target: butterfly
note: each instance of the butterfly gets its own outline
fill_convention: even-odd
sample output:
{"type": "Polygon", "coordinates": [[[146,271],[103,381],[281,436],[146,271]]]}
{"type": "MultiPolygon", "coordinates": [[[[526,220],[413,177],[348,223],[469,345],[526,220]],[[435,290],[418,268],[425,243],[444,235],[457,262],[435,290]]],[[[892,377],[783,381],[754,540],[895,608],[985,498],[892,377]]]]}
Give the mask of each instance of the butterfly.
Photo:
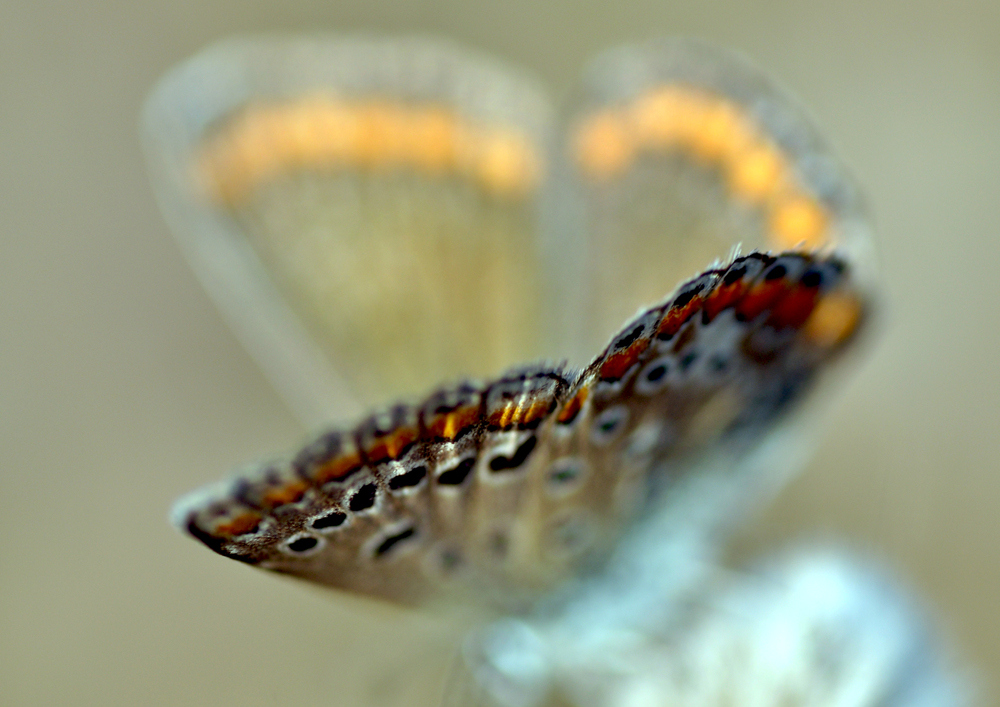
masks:
{"type": "MultiPolygon", "coordinates": [[[[796,452],[800,404],[870,322],[877,291],[868,218],[858,190],[796,104],[743,59],[690,40],[661,40],[611,51],[595,60],[561,118],[537,83],[513,69],[438,40],[315,37],[232,41],[208,50],[167,75],[145,107],[145,144],[157,193],[180,243],[237,332],[305,423],[324,429],[297,451],[182,498],[171,515],[178,527],[223,557],[351,592],[417,606],[473,604],[510,617],[545,614],[594,637],[606,626],[640,626],[650,606],[670,606],[671,587],[695,587],[691,547],[710,548],[764,489],[776,487],[796,452]]],[[[483,666],[528,650],[500,624],[480,645],[483,666]]],[[[495,673],[482,679],[502,704],[532,703],[509,697],[495,673]]]]}

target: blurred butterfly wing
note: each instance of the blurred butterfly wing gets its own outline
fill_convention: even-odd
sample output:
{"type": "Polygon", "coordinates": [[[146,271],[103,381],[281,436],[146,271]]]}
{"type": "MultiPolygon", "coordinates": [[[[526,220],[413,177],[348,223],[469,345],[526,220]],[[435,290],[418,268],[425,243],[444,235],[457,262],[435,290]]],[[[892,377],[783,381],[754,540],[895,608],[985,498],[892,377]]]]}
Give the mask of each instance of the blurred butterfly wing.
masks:
{"type": "Polygon", "coordinates": [[[550,122],[548,103],[532,83],[500,66],[445,44],[417,39],[316,38],[233,41],[212,48],[177,69],[162,82],[145,108],[146,150],[160,200],[178,238],[211,294],[292,407],[311,426],[333,418],[352,418],[393,396],[421,393],[440,381],[464,375],[488,375],[542,351],[540,248],[534,223],[538,189],[545,172],[544,146],[550,122]]]}
{"type": "Polygon", "coordinates": [[[569,122],[563,170],[569,175],[560,208],[588,238],[584,269],[586,328],[577,339],[592,350],[603,343],[619,321],[632,314],[637,303],[655,301],[668,286],[701,271],[707,263],[727,261],[735,248],[783,251],[797,246],[812,250],[833,246],[854,264],[857,282],[872,281],[869,225],[858,192],[800,108],[760,72],[736,56],[693,40],[666,39],[612,50],[597,59],[586,74],[569,122]]]}
{"type": "MultiPolygon", "coordinates": [[[[695,41],[667,40],[612,51],[595,61],[569,126],[561,192],[553,202],[570,228],[586,235],[579,304],[586,316],[566,318],[586,325],[577,338],[585,349],[598,346],[639,303],[657,300],[666,289],[714,261],[720,265],[681,285],[666,305],[643,311],[619,332],[578,385],[579,433],[552,436],[546,470],[522,504],[533,512],[542,565],[557,566],[554,556],[576,553],[568,575],[613,548],[644,508],[686,519],[666,525],[696,533],[719,531],[776,491],[804,459],[809,426],[787,418],[870,318],[877,297],[871,231],[858,190],[801,110],[760,73],[737,58],[695,41]],[[735,245],[774,253],[731,256],[735,245]]],[[[653,544],[630,540],[637,553],[658,552],[667,539],[660,535],[653,544]]],[[[663,578],[678,574],[674,568],[659,565],[663,578]]],[[[641,562],[656,565],[647,553],[641,562]]]]}

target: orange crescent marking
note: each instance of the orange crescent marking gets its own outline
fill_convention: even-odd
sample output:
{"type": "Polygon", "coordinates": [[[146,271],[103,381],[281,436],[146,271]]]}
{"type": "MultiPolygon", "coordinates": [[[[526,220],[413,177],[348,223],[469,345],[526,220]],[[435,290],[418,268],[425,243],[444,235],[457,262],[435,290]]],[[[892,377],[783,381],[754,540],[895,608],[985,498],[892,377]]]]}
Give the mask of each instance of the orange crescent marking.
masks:
{"type": "Polygon", "coordinates": [[[730,285],[722,285],[716,288],[704,301],[703,309],[705,317],[708,322],[712,321],[720,312],[733,305],[745,294],[748,284],[742,279],[730,285]]]}
{"type": "Polygon", "coordinates": [[[321,485],[331,481],[339,481],[344,479],[362,467],[360,454],[354,453],[349,455],[334,458],[320,465],[313,476],[315,484],[321,485]]]}
{"type": "Polygon", "coordinates": [[[527,426],[538,420],[542,419],[547,416],[552,409],[552,403],[541,400],[536,400],[522,417],[520,425],[527,426]]]}
{"type": "Polygon", "coordinates": [[[402,452],[418,438],[418,433],[415,428],[407,427],[402,427],[376,440],[366,455],[372,464],[378,464],[390,460],[395,460],[402,452]]]}
{"type": "Polygon", "coordinates": [[[294,481],[284,486],[273,489],[265,493],[262,499],[265,505],[271,508],[275,508],[289,503],[293,503],[298,501],[302,498],[309,486],[305,481],[294,481]]]}
{"type": "Polygon", "coordinates": [[[736,306],[737,314],[748,320],[753,320],[763,312],[773,306],[786,290],[787,286],[783,278],[778,278],[773,281],[758,284],[751,289],[736,306]]]}
{"type": "Polygon", "coordinates": [[[557,422],[561,424],[570,424],[576,417],[580,411],[589,394],[589,387],[581,387],[574,397],[565,403],[562,409],[557,416],[557,422]]]}
{"type": "Polygon", "coordinates": [[[631,140],[627,123],[618,112],[607,110],[589,117],[576,131],[574,145],[577,158],[585,172],[596,179],[606,179],[617,175],[626,168],[633,158],[634,146],[631,140]]]}
{"type": "Polygon", "coordinates": [[[727,170],[730,189],[739,197],[753,204],[759,204],[765,202],[780,189],[788,180],[788,168],[784,155],[774,146],[769,143],[761,143],[746,150],[732,159],[727,166],[727,170]]]}
{"type": "Polygon", "coordinates": [[[308,169],[413,169],[433,176],[451,172],[473,179],[484,191],[504,197],[522,197],[539,183],[545,166],[530,136],[513,127],[472,124],[449,108],[432,102],[417,104],[378,98],[343,100],[331,95],[314,94],[296,101],[274,104],[250,105],[228,119],[222,130],[207,136],[195,160],[195,178],[206,187],[212,199],[235,207],[261,185],[289,171],[308,169]]]}
{"type": "Polygon", "coordinates": [[[246,512],[226,523],[216,526],[212,534],[218,537],[228,538],[248,533],[256,529],[262,519],[261,515],[255,512],[246,512]]]}
{"type": "Polygon", "coordinates": [[[814,310],[818,297],[818,289],[801,286],[796,286],[782,300],[775,305],[768,319],[768,324],[776,329],[791,328],[798,328],[802,326],[814,310]]]}
{"type": "Polygon", "coordinates": [[[454,439],[462,431],[476,422],[478,418],[478,406],[468,406],[434,417],[427,425],[428,434],[433,437],[448,440],[454,439]]]}
{"type": "Polygon", "coordinates": [[[621,379],[630,368],[634,365],[649,346],[650,338],[639,338],[624,350],[615,353],[608,357],[601,366],[599,374],[602,380],[614,382],[621,379]]]}
{"type": "Polygon", "coordinates": [[[863,303],[854,293],[832,293],[819,301],[804,326],[804,333],[814,344],[824,347],[833,347],[845,342],[857,329],[864,312],[863,303]]]}
{"type": "Polygon", "coordinates": [[[657,329],[657,337],[663,339],[668,339],[677,333],[683,324],[688,321],[695,311],[701,308],[703,301],[702,296],[698,295],[692,298],[688,303],[679,308],[672,308],[667,311],[657,329]]]}
{"type": "Polygon", "coordinates": [[[787,197],[772,207],[770,217],[770,239],[777,248],[791,248],[803,245],[808,249],[815,250],[825,243],[830,217],[825,208],[814,198],[803,195],[787,197]]]}

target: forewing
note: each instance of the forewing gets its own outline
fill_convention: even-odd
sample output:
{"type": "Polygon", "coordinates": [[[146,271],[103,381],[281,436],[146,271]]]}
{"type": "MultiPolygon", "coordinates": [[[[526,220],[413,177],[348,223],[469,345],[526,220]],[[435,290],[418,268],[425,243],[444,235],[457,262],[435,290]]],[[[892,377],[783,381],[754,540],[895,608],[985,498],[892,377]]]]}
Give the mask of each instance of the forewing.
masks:
{"type": "Polygon", "coordinates": [[[229,42],[205,51],[166,77],[147,104],[144,124],[147,153],[159,197],[177,236],[205,284],[244,341],[300,416],[310,425],[359,415],[398,396],[422,393],[441,380],[463,375],[489,375],[542,352],[544,284],[539,272],[535,211],[539,187],[546,173],[544,147],[550,119],[547,101],[531,82],[500,65],[443,43],[417,39],[316,38],[310,39],[261,39],[229,42]]]}
{"type": "Polygon", "coordinates": [[[768,78],[739,57],[692,40],[667,39],[615,49],[598,58],[586,74],[569,121],[564,168],[570,179],[559,208],[576,219],[561,219],[587,234],[588,243],[580,303],[586,313],[585,328],[577,338],[593,351],[639,303],[655,301],[667,285],[698,273],[707,263],[728,261],[735,249],[777,251],[800,247],[813,251],[834,246],[854,263],[856,281],[872,283],[869,227],[858,192],[802,110],[768,78]]]}

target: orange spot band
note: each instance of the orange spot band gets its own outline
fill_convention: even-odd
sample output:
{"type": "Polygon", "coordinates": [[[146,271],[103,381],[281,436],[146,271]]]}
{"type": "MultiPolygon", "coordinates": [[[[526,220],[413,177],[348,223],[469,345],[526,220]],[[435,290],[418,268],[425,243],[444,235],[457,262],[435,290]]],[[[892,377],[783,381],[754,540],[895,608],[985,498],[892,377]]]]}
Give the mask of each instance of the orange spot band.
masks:
{"type": "Polygon", "coordinates": [[[262,519],[261,515],[255,512],[248,512],[238,516],[227,523],[220,524],[214,528],[212,534],[218,537],[228,538],[248,533],[256,529],[262,519]]]}
{"type": "Polygon", "coordinates": [[[612,382],[619,380],[624,376],[626,372],[634,366],[650,344],[650,338],[640,338],[625,349],[609,356],[601,366],[599,373],[601,380],[612,382]]]}
{"type": "Polygon", "coordinates": [[[456,174],[472,180],[487,192],[502,197],[519,197],[531,192],[540,180],[543,167],[541,156],[527,134],[511,125],[475,125],[444,106],[431,103],[400,103],[381,98],[347,100],[328,95],[313,95],[289,102],[248,106],[205,141],[195,163],[197,175],[214,199],[233,206],[250,197],[256,188],[282,175],[299,170],[314,169],[394,170],[409,169],[433,175],[456,174]]]}
{"type": "Polygon", "coordinates": [[[262,500],[263,505],[270,509],[278,507],[282,505],[299,501],[304,495],[309,486],[305,481],[294,481],[284,486],[269,490],[263,495],[262,500]]]}
{"type": "Polygon", "coordinates": [[[430,437],[446,440],[451,440],[457,437],[461,432],[477,422],[479,415],[479,406],[466,406],[453,411],[435,416],[426,425],[430,437]]]}
{"type": "Polygon", "coordinates": [[[691,317],[694,313],[702,307],[703,301],[702,296],[695,296],[686,304],[681,307],[671,308],[666,312],[657,329],[657,338],[663,340],[667,340],[677,333],[680,329],[691,317]]]}
{"type": "Polygon", "coordinates": [[[576,418],[579,413],[589,394],[589,387],[581,387],[575,395],[563,405],[556,418],[558,423],[563,424],[569,424],[576,418]]]}
{"type": "Polygon", "coordinates": [[[333,481],[342,481],[347,478],[360,469],[363,465],[359,454],[354,453],[348,455],[337,457],[323,463],[318,467],[313,475],[314,484],[321,485],[333,481]]]}
{"type": "Polygon", "coordinates": [[[379,464],[389,460],[395,460],[418,439],[418,432],[415,428],[407,427],[402,427],[379,438],[374,442],[370,449],[366,451],[366,455],[372,464],[379,464]]]}
{"type": "Polygon", "coordinates": [[[832,293],[819,301],[803,327],[804,335],[816,345],[829,348],[842,344],[852,336],[858,328],[864,312],[862,302],[855,293],[832,293]]]}

